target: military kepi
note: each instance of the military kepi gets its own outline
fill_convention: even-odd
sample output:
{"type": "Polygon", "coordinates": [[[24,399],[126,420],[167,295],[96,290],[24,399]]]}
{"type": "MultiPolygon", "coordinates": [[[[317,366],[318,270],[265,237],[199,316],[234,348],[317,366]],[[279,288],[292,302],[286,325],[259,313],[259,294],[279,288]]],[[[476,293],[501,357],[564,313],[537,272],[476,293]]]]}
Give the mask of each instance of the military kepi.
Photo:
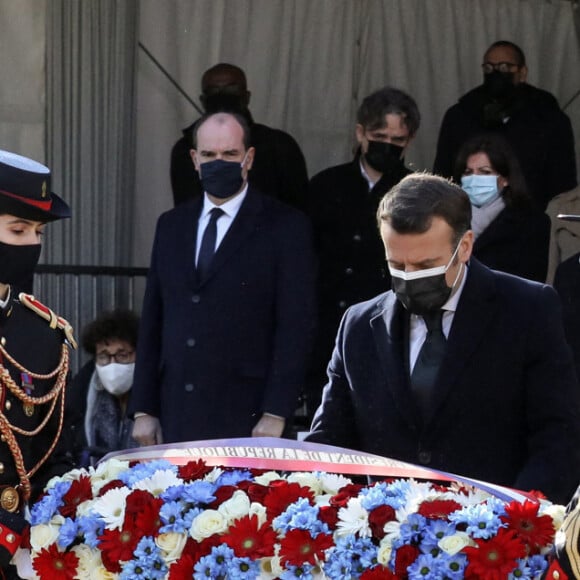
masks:
{"type": "Polygon", "coordinates": [[[44,222],[71,217],[70,207],[61,198],[51,191],[51,177],[50,170],[45,166],[35,161],[11,152],[0,150],[0,214],[10,214],[25,219],[44,222]]]}

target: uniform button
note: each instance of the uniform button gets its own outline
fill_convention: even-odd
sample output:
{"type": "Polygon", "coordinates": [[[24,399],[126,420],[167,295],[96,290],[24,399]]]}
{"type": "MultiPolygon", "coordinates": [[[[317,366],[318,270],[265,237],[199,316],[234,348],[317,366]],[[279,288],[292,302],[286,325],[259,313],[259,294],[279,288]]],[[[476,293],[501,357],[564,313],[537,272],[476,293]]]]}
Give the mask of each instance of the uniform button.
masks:
{"type": "Polygon", "coordinates": [[[431,460],[431,452],[423,450],[419,452],[418,457],[420,464],[426,465],[430,464],[431,460]]]}
{"type": "Polygon", "coordinates": [[[555,580],[559,580],[560,576],[559,572],[558,571],[554,571],[552,576],[554,579],[555,580]]]}
{"type": "Polygon", "coordinates": [[[6,437],[3,435],[0,436],[0,441],[4,442],[6,441],[6,437]]]}
{"type": "Polygon", "coordinates": [[[352,275],[354,271],[353,268],[349,267],[348,266],[345,270],[345,273],[348,275],[352,275]]]}
{"type": "Polygon", "coordinates": [[[4,472],[4,464],[2,463],[0,463],[0,474],[3,474],[4,472]]]}
{"type": "Polygon", "coordinates": [[[185,385],[185,391],[188,392],[192,392],[194,389],[194,385],[190,383],[189,383],[185,385]]]}
{"type": "Polygon", "coordinates": [[[186,342],[187,346],[191,347],[195,346],[196,342],[195,339],[191,338],[188,338],[186,342]]]}
{"type": "Polygon", "coordinates": [[[5,346],[6,342],[6,338],[4,337],[3,336],[0,340],[0,344],[3,346],[5,346]]]}
{"type": "Polygon", "coordinates": [[[359,242],[362,239],[360,234],[355,234],[353,237],[353,241],[359,242]]]}
{"type": "Polygon", "coordinates": [[[6,535],[6,541],[9,543],[14,543],[16,539],[15,535],[10,533],[6,535]]]}
{"type": "Polygon", "coordinates": [[[196,304],[200,302],[201,300],[201,296],[197,294],[194,294],[192,297],[192,302],[196,304]]]}
{"type": "Polygon", "coordinates": [[[7,402],[6,400],[5,407],[7,411],[8,409],[8,412],[11,408],[12,404],[10,400],[8,400],[7,402]]]}
{"type": "Polygon", "coordinates": [[[341,300],[338,304],[340,308],[346,308],[347,306],[347,305],[346,301],[342,300],[341,300]]]}

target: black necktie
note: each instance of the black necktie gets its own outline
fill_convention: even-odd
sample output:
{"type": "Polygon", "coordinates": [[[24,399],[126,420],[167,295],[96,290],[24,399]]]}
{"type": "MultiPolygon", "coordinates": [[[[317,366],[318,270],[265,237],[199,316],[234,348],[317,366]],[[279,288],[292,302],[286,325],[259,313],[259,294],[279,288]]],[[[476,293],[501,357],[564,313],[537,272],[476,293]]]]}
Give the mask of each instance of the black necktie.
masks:
{"type": "Polygon", "coordinates": [[[210,219],[204,231],[198,256],[197,269],[199,279],[204,279],[207,274],[216,249],[217,231],[217,220],[225,213],[219,208],[213,208],[210,212],[210,219]]]}
{"type": "Polygon", "coordinates": [[[427,334],[424,342],[421,348],[411,375],[411,384],[412,390],[421,410],[424,419],[428,418],[431,412],[431,403],[435,382],[440,366],[445,354],[446,346],[446,339],[442,329],[442,320],[443,310],[438,310],[423,316],[427,327],[427,334]]]}

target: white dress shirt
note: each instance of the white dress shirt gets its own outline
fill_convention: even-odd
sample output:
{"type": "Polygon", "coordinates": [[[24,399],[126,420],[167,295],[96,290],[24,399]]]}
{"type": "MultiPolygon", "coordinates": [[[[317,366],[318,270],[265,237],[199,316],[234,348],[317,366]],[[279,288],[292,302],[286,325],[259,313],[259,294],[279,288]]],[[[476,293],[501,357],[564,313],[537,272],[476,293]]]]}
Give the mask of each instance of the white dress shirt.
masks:
{"type": "Polygon", "coordinates": [[[217,229],[216,244],[215,250],[217,250],[222,241],[237,215],[242,204],[247,194],[248,185],[246,184],[242,191],[231,199],[219,206],[210,201],[206,193],[204,196],[204,203],[198,222],[198,224],[195,263],[197,264],[200,248],[204,232],[210,220],[210,213],[212,209],[217,208],[221,209],[224,213],[216,222],[217,229]]]}
{"type": "MultiPolygon", "coordinates": [[[[427,327],[422,316],[411,313],[410,318],[409,347],[409,357],[410,371],[412,372],[422,346],[426,338],[427,332],[427,327]]],[[[442,307],[443,312],[442,323],[442,329],[446,339],[449,335],[457,305],[463,290],[467,276],[468,270],[467,264],[463,268],[463,274],[462,279],[457,289],[442,307]]]]}

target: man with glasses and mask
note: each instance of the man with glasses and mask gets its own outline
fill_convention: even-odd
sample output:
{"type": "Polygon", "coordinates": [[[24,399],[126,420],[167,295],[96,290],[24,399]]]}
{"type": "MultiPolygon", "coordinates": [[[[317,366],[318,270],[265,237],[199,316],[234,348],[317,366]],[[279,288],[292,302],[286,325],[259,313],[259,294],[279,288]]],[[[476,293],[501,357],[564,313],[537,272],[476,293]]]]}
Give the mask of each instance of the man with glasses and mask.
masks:
{"type": "Polygon", "coordinates": [[[92,356],[75,377],[69,387],[66,408],[66,440],[68,450],[79,467],[86,467],[93,464],[109,452],[134,447],[138,444],[131,437],[133,422],[126,414],[127,403],[133,380],[139,320],[136,314],[128,310],[117,309],[109,312],[103,312],[83,330],[82,341],[83,349],[92,356]]]}
{"type": "Polygon", "coordinates": [[[63,409],[69,365],[69,345],[75,346],[70,325],[30,295],[34,271],[40,255],[42,237],[48,222],[70,217],[70,208],[60,197],[50,191],[51,175],[48,168],[35,161],[7,151],[0,151],[0,532],[0,576],[8,579],[20,577],[9,563],[23,539],[27,525],[24,515],[27,504],[36,500],[51,477],[62,474],[73,466],[59,444],[63,423],[63,409]]]}
{"type": "Polygon", "coordinates": [[[358,110],[355,131],[358,147],[354,159],[348,163],[329,168],[316,175],[310,182],[309,199],[319,258],[319,330],[308,389],[307,402],[311,417],[319,402],[325,375],[325,369],[331,353],[340,320],[346,309],[353,304],[371,298],[389,286],[384,266],[384,251],[376,231],[376,211],[381,197],[411,171],[404,164],[405,152],[419,130],[420,116],[416,102],[406,93],[396,88],[385,87],[364,98],[358,110]]]}
{"type": "Polygon", "coordinates": [[[569,348],[565,342],[558,297],[551,287],[491,270],[472,258],[473,234],[470,228],[471,208],[467,195],[457,186],[440,177],[424,174],[408,175],[383,198],[377,214],[393,289],[349,309],[340,324],[321,406],[316,413],[308,440],[356,449],[523,490],[539,490],[554,502],[565,503],[571,496],[580,478],[580,394],[569,348]]]}
{"type": "MultiPolygon", "coordinates": [[[[305,159],[299,146],[292,136],[283,131],[255,122],[249,110],[251,93],[248,89],[245,72],[240,68],[230,63],[219,63],[204,72],[201,81],[201,91],[200,100],[206,113],[231,112],[243,115],[251,128],[251,144],[257,150],[249,183],[265,194],[271,195],[282,201],[300,209],[305,210],[308,179],[305,159]]],[[[175,205],[203,195],[203,190],[199,176],[191,160],[189,153],[191,149],[194,124],[183,130],[183,135],[175,144],[171,153],[171,181],[175,205]]]]}
{"type": "Polygon", "coordinates": [[[306,359],[310,349],[314,321],[315,261],[308,218],[301,212],[255,190],[247,181],[257,150],[250,146],[249,128],[244,117],[235,114],[219,113],[202,117],[194,128],[191,156],[201,180],[205,194],[162,215],[158,221],[141,318],[134,383],[128,410],[136,415],[133,436],[141,445],[215,438],[261,436],[279,437],[287,433],[304,381],[306,359]]]}
{"type": "Polygon", "coordinates": [[[524,54],[520,47],[511,42],[502,40],[494,43],[486,50],[482,61],[483,84],[471,90],[446,112],[440,130],[433,172],[448,177],[452,176],[456,156],[463,143],[479,133],[492,131],[502,134],[510,143],[519,160],[529,189],[538,207],[544,211],[547,204],[555,195],[574,188],[577,183],[574,138],[569,118],[560,108],[553,94],[526,83],[528,71],[524,54]]]}

